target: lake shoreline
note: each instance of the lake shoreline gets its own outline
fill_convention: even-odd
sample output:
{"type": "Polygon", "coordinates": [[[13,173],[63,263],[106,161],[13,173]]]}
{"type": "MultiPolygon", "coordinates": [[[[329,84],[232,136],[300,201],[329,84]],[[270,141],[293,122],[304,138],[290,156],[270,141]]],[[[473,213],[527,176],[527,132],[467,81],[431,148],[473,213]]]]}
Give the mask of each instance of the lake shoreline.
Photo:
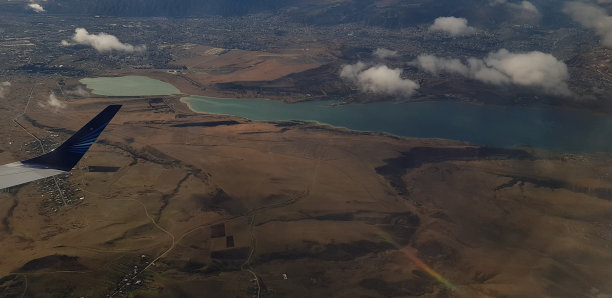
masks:
{"type": "Polygon", "coordinates": [[[572,111],[540,108],[495,106],[443,101],[435,102],[383,102],[354,105],[329,105],[331,101],[307,102],[288,104],[272,100],[219,98],[196,96],[188,96],[180,99],[192,112],[234,116],[255,121],[277,122],[284,121],[302,121],[367,133],[380,133],[398,137],[415,138],[438,139],[462,142],[476,146],[506,148],[523,148],[528,147],[562,153],[605,153],[612,152],[612,136],[607,138],[606,131],[612,131],[612,117],[579,111],[572,111]],[[591,127],[598,127],[599,131],[593,131],[591,127]],[[583,131],[588,130],[591,136],[583,131]]]}

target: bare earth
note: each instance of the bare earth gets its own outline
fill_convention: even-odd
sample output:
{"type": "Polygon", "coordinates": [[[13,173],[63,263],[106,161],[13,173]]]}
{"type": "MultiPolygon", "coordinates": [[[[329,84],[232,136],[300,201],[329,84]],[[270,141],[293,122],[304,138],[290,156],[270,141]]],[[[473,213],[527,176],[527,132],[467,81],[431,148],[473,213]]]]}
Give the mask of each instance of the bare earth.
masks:
{"type": "Polygon", "coordinates": [[[50,293],[73,297],[201,297],[203,292],[215,297],[524,297],[604,297],[612,293],[610,284],[612,185],[609,169],[611,155],[580,156],[518,150],[503,152],[482,150],[455,142],[399,138],[378,134],[359,133],[306,123],[259,123],[237,118],[193,113],[174,97],[158,103],[145,99],[68,99],[67,107],[58,111],[38,105],[53,87],[51,80],[35,87],[26,115],[20,117],[31,89],[17,86],[5,109],[0,111],[4,123],[0,135],[0,161],[6,163],[35,155],[37,148],[28,134],[10,120],[17,117],[18,122],[40,138],[58,144],[110,102],[125,105],[76,169],[66,178],[68,206],[51,198],[45,188],[49,181],[32,183],[0,193],[0,244],[0,293],[5,296],[45,297],[50,293]],[[444,286],[411,259],[412,254],[455,286],[444,286]],[[117,167],[117,172],[90,172],[88,166],[117,167]]]}

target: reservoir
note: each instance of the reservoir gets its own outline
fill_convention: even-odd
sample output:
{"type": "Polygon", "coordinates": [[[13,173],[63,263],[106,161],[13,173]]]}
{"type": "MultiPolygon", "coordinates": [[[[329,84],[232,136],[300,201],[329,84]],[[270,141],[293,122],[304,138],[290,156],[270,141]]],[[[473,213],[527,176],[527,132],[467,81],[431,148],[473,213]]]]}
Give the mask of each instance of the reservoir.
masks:
{"type": "Polygon", "coordinates": [[[194,111],[203,113],[224,114],[233,115],[257,121],[286,121],[293,120],[317,122],[359,131],[384,132],[399,136],[419,138],[435,138],[464,141],[483,146],[503,147],[530,146],[558,152],[577,153],[612,152],[612,117],[594,114],[586,112],[539,108],[478,105],[456,102],[410,102],[404,103],[384,102],[361,104],[334,105],[334,101],[317,101],[288,104],[277,101],[262,99],[224,99],[196,96],[181,98],[194,111]]]}
{"type": "Polygon", "coordinates": [[[124,76],[122,77],[109,77],[87,78],[81,79],[80,82],[90,89],[92,89],[92,93],[97,95],[112,96],[144,96],[167,95],[180,94],[181,92],[171,84],[157,80],[142,76],[124,76]]]}

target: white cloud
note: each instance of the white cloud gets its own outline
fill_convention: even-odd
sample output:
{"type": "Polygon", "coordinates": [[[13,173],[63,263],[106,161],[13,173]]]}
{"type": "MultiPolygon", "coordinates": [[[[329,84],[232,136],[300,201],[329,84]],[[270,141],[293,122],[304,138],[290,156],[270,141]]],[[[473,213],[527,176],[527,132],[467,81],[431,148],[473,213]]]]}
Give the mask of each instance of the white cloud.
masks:
{"type": "Polygon", "coordinates": [[[39,102],[39,106],[46,108],[49,108],[56,111],[60,109],[62,109],[66,107],[65,103],[58,99],[54,93],[50,93],[50,94],[47,101],[45,102],[39,102]]]}
{"type": "Polygon", "coordinates": [[[410,96],[419,88],[418,84],[411,80],[401,78],[402,69],[391,69],[384,65],[381,65],[369,67],[361,62],[357,63],[352,65],[344,65],[341,70],[340,77],[357,85],[361,91],[382,94],[402,96],[410,96]]]}
{"type": "Polygon", "coordinates": [[[66,95],[70,95],[82,97],[87,97],[90,95],[88,91],[83,88],[83,87],[80,85],[73,89],[65,90],[64,92],[66,95]]]}
{"type": "Polygon", "coordinates": [[[0,83],[0,98],[3,98],[9,93],[11,84],[11,83],[7,81],[5,82],[0,83]]]}
{"type": "Polygon", "coordinates": [[[38,13],[45,12],[45,10],[40,4],[36,3],[31,3],[27,5],[29,6],[28,7],[34,11],[38,13]]]}
{"type": "Polygon", "coordinates": [[[505,5],[508,7],[515,9],[523,10],[530,13],[537,14],[539,15],[540,13],[536,6],[532,3],[528,1],[522,1],[517,3],[509,2],[506,0],[492,0],[488,2],[493,6],[498,5],[505,5]]]}
{"type": "Polygon", "coordinates": [[[448,73],[458,74],[466,76],[469,74],[469,68],[463,62],[458,59],[445,58],[432,55],[418,55],[416,63],[421,69],[433,74],[448,73]]]}
{"type": "Polygon", "coordinates": [[[344,78],[353,80],[353,79],[358,77],[359,73],[361,72],[367,67],[365,63],[361,62],[351,65],[344,65],[341,70],[340,75],[341,78],[344,78]]]}
{"type": "Polygon", "coordinates": [[[540,13],[536,6],[530,2],[528,1],[522,1],[520,4],[520,6],[522,9],[527,11],[530,12],[539,14],[540,13]]]}
{"type": "MultiPolygon", "coordinates": [[[[72,36],[72,41],[77,44],[87,45],[91,46],[99,52],[109,52],[114,50],[119,51],[132,52],[139,51],[143,51],[147,48],[143,45],[139,46],[134,46],[130,44],[120,42],[118,38],[112,35],[105,33],[93,34],[89,34],[87,30],[83,28],[77,28],[73,37],[72,36]]],[[[72,45],[69,41],[64,40],[60,43],[65,46],[72,45]]]]}
{"type": "Polygon", "coordinates": [[[584,27],[591,29],[594,29],[597,34],[601,38],[601,42],[605,47],[612,48],[612,17],[608,15],[606,10],[596,5],[575,1],[571,2],[567,2],[562,11],[567,14],[575,21],[579,23],[584,27]]]}
{"type": "Polygon", "coordinates": [[[434,24],[429,27],[429,31],[444,32],[452,36],[461,36],[474,34],[476,32],[475,28],[471,27],[467,25],[468,21],[464,18],[448,17],[440,17],[434,20],[434,24]]]}
{"type": "Polygon", "coordinates": [[[384,59],[392,57],[396,57],[398,54],[398,52],[396,51],[391,50],[382,48],[377,48],[373,53],[374,55],[380,59],[384,59]]]}
{"type": "Polygon", "coordinates": [[[458,59],[452,59],[427,55],[420,55],[414,63],[422,69],[433,74],[447,73],[459,75],[487,83],[499,85],[515,85],[540,88],[546,93],[558,95],[571,95],[567,82],[569,75],[566,64],[551,55],[536,51],[525,53],[512,53],[503,49],[492,53],[483,59],[471,58],[467,59],[465,63],[458,59]]]}

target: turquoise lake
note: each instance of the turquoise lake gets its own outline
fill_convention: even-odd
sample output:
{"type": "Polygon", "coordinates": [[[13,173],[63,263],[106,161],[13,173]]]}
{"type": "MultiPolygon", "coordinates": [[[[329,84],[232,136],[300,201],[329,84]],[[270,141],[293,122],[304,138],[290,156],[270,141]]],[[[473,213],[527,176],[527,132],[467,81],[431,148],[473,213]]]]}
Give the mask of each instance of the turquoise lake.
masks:
{"type": "Polygon", "coordinates": [[[112,96],[147,96],[180,94],[181,92],[171,84],[157,80],[142,76],[125,76],[121,77],[109,77],[87,78],[81,79],[80,82],[90,89],[92,89],[92,93],[97,95],[112,96]]]}
{"type": "Polygon", "coordinates": [[[401,103],[387,102],[363,104],[334,105],[331,101],[288,104],[277,101],[261,99],[225,99],[195,96],[181,98],[192,110],[203,113],[227,114],[258,121],[286,121],[293,120],[318,122],[359,131],[369,131],[384,132],[399,136],[419,138],[437,138],[464,141],[483,146],[506,147],[526,146],[546,149],[559,152],[576,153],[612,152],[612,117],[583,112],[552,109],[479,105],[454,102],[423,102],[401,103]]]}

